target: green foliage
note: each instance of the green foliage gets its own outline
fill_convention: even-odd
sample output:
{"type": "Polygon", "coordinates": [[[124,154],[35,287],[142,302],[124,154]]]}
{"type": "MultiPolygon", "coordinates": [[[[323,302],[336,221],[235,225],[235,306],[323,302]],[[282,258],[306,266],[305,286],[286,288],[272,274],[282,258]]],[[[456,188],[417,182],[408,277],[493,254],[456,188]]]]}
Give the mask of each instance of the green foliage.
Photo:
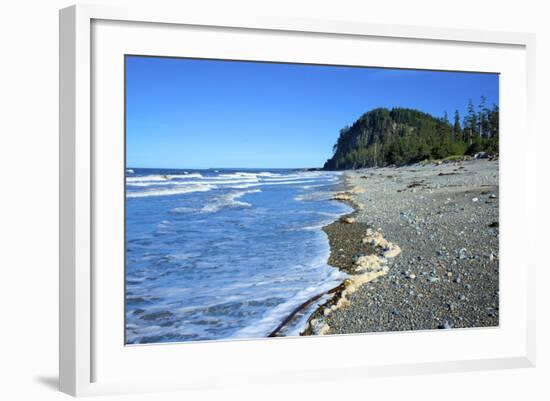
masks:
{"type": "Polygon", "coordinates": [[[458,110],[455,110],[454,120],[453,131],[456,137],[460,138],[461,129],[460,120],[460,115],[458,110]]]}
{"type": "Polygon", "coordinates": [[[464,156],[458,155],[451,155],[453,156],[449,156],[441,160],[443,162],[453,162],[460,161],[464,160],[464,156]]]}
{"type": "Polygon", "coordinates": [[[459,156],[484,151],[491,153],[498,153],[498,107],[494,106],[490,111],[486,106],[483,98],[478,113],[470,100],[467,114],[462,129],[459,114],[455,112],[453,124],[449,122],[447,112],[443,118],[437,118],[417,110],[402,108],[387,109],[383,108],[374,109],[364,114],[350,126],[342,128],[333,149],[334,155],[325,164],[324,168],[329,170],[352,169],[376,166],[401,165],[434,159],[442,159],[455,155],[459,156]]]}
{"type": "Polygon", "coordinates": [[[468,147],[465,154],[469,155],[473,155],[479,152],[486,152],[492,154],[498,153],[498,137],[487,138],[485,137],[477,137],[468,147]]]}

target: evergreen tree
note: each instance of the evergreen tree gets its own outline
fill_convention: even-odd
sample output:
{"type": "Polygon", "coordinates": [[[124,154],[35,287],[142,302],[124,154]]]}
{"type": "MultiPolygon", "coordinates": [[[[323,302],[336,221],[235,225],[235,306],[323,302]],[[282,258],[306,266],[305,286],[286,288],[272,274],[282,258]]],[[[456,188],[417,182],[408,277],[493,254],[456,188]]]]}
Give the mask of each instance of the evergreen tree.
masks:
{"type": "Polygon", "coordinates": [[[374,109],[364,114],[350,126],[347,126],[340,130],[338,138],[333,148],[333,155],[325,164],[324,169],[333,170],[379,166],[400,165],[417,162],[427,159],[438,159],[456,155],[473,154],[482,151],[498,153],[499,109],[495,104],[491,110],[485,106],[485,99],[482,98],[477,111],[472,101],[468,101],[468,112],[461,127],[459,111],[455,111],[453,126],[449,121],[447,113],[440,119],[417,110],[401,108],[386,109],[382,108],[374,109]]]}
{"type": "Polygon", "coordinates": [[[474,104],[470,98],[468,102],[467,113],[467,117],[466,115],[465,120],[464,126],[466,136],[465,141],[471,145],[475,136],[477,136],[478,130],[478,122],[477,124],[478,118],[475,109],[474,104]]]}
{"type": "Polygon", "coordinates": [[[498,137],[499,133],[499,108],[497,105],[493,105],[493,107],[488,113],[489,137],[493,138],[494,137],[498,137]]]}
{"type": "Polygon", "coordinates": [[[455,139],[460,139],[461,137],[461,130],[460,119],[460,115],[458,110],[455,110],[454,119],[453,131],[455,139]]]}
{"type": "Polygon", "coordinates": [[[480,104],[478,106],[478,129],[480,137],[489,137],[488,117],[488,113],[489,111],[486,107],[486,100],[485,96],[481,96],[480,104]]]}

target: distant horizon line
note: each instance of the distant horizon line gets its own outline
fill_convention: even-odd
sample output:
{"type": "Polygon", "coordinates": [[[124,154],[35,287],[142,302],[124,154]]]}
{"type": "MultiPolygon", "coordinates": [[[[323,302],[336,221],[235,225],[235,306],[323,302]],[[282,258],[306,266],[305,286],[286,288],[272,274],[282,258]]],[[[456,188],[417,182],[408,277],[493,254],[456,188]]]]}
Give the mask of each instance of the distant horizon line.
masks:
{"type": "Polygon", "coordinates": [[[314,167],[311,166],[307,167],[210,167],[206,168],[186,167],[132,167],[128,166],[124,169],[156,169],[179,170],[257,170],[261,169],[274,170],[282,170],[305,169],[319,169],[323,168],[322,166],[314,167]]]}

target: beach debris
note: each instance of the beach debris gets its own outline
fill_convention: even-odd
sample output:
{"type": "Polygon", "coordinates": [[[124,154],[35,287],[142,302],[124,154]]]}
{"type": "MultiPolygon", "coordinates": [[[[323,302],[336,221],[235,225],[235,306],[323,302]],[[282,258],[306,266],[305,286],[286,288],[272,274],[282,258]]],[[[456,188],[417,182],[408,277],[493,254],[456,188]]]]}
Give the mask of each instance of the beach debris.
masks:
{"type": "Polygon", "coordinates": [[[351,304],[349,300],[345,297],[341,296],[336,303],[331,305],[331,306],[326,307],[323,311],[323,315],[326,317],[327,316],[332,312],[343,307],[347,307],[351,304]]]}
{"type": "Polygon", "coordinates": [[[355,218],[347,216],[348,217],[343,217],[341,218],[341,222],[349,224],[355,223],[355,218]]]}
{"type": "Polygon", "coordinates": [[[364,255],[356,258],[355,265],[356,271],[369,271],[378,270],[381,266],[381,259],[376,255],[364,255]]]}
{"type": "MultiPolygon", "coordinates": [[[[349,297],[365,284],[387,274],[389,270],[388,259],[397,256],[401,251],[400,247],[388,241],[383,237],[381,228],[374,230],[369,228],[362,242],[373,246],[382,251],[378,254],[359,255],[354,261],[354,274],[350,274],[341,285],[333,298],[320,308],[320,315],[309,322],[308,329],[312,334],[322,335],[329,333],[330,327],[326,322],[325,318],[338,309],[346,307],[351,304],[349,297]]],[[[412,279],[416,278],[416,275],[412,274],[408,277],[412,279]]],[[[344,193],[338,193],[340,194],[347,195],[344,193]]]]}
{"type": "Polygon", "coordinates": [[[312,319],[309,324],[311,329],[312,333],[316,335],[323,335],[327,334],[330,329],[330,327],[324,320],[320,319],[312,319]]]}
{"type": "Polygon", "coordinates": [[[366,191],[364,188],[356,186],[354,186],[348,191],[353,194],[358,194],[365,193],[366,191]]]}
{"type": "Polygon", "coordinates": [[[353,199],[351,195],[349,193],[345,192],[339,192],[332,196],[333,201],[334,200],[341,201],[352,201],[353,199]]]}
{"type": "Polygon", "coordinates": [[[383,252],[383,256],[387,258],[393,258],[397,256],[401,253],[401,248],[397,245],[390,242],[389,244],[389,248],[387,249],[383,252]]]}
{"type": "Polygon", "coordinates": [[[473,157],[475,158],[473,159],[482,159],[487,158],[489,157],[487,152],[477,152],[479,153],[475,153],[473,157]]]}
{"type": "Polygon", "coordinates": [[[350,276],[350,278],[346,279],[344,283],[345,289],[342,291],[341,296],[342,298],[346,298],[347,296],[352,294],[365,284],[376,279],[377,278],[386,274],[388,269],[383,268],[379,270],[370,271],[363,274],[355,275],[350,276]]]}
{"type": "Polygon", "coordinates": [[[344,297],[340,298],[335,306],[335,309],[337,309],[348,306],[350,305],[350,301],[346,298],[342,298],[344,297]]]}
{"type": "Polygon", "coordinates": [[[324,335],[328,334],[329,330],[330,330],[330,326],[329,325],[325,323],[320,329],[318,334],[320,335],[324,335]]]}
{"type": "Polygon", "coordinates": [[[362,243],[369,244],[382,250],[382,255],[386,258],[393,258],[400,254],[401,250],[399,246],[393,243],[388,241],[384,238],[380,229],[375,231],[370,228],[366,231],[366,236],[363,238],[362,243]]]}
{"type": "Polygon", "coordinates": [[[476,197],[474,197],[473,199],[472,197],[472,202],[477,202],[480,200],[476,197]]]}
{"type": "Polygon", "coordinates": [[[343,283],[343,290],[340,292],[338,301],[324,310],[324,315],[327,316],[333,311],[342,307],[348,306],[350,303],[348,296],[352,294],[365,284],[378,278],[384,275],[389,271],[389,267],[387,265],[387,259],[374,254],[369,255],[360,255],[355,261],[355,272],[359,274],[350,275],[343,283]]]}
{"type": "Polygon", "coordinates": [[[380,229],[376,230],[376,231],[369,227],[366,231],[366,235],[362,240],[363,243],[369,244],[375,247],[386,248],[388,247],[389,243],[383,236],[383,235],[380,229]]]}
{"type": "MultiPolygon", "coordinates": [[[[327,304],[322,311],[323,317],[327,317],[335,310],[346,307],[350,305],[350,301],[348,297],[355,292],[365,284],[378,278],[386,274],[390,270],[386,264],[387,260],[377,255],[361,255],[355,261],[355,270],[357,274],[349,275],[342,284],[342,288],[336,297],[327,304]]],[[[311,331],[315,334],[326,333],[331,328],[320,318],[311,320],[309,327],[311,331]],[[327,327],[323,328],[325,324],[327,327]]]]}
{"type": "Polygon", "coordinates": [[[407,185],[407,188],[411,188],[418,187],[422,186],[424,182],[424,180],[419,180],[421,181],[413,181],[407,185]]]}

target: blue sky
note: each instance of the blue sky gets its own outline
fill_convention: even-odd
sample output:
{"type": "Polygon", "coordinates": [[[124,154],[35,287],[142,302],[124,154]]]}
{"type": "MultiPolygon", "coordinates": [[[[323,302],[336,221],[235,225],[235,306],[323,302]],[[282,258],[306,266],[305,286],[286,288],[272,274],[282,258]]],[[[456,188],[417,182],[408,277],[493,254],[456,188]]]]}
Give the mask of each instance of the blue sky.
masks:
{"type": "Polygon", "coordinates": [[[469,97],[477,104],[482,94],[486,97],[488,105],[498,104],[498,74],[489,74],[285,64],[126,56],[126,125],[127,167],[185,168],[213,168],[217,167],[238,168],[288,168],[321,166],[331,156],[340,128],[351,124],[365,112],[377,107],[406,107],[418,109],[440,117],[447,111],[451,120],[456,108],[464,117],[469,97]]]}

